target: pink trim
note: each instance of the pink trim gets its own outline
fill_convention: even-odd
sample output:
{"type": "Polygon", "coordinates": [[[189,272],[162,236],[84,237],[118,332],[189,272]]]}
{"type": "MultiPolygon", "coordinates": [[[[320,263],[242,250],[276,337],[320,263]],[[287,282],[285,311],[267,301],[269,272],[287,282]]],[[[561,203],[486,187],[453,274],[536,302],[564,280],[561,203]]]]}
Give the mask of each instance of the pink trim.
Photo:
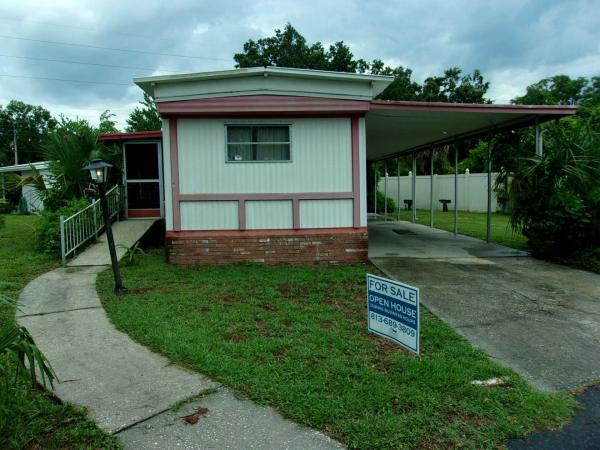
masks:
{"type": "Polygon", "coordinates": [[[300,229],[300,199],[298,198],[294,198],[296,199],[292,199],[292,208],[293,228],[296,229],[300,229]]]}
{"type": "Polygon", "coordinates": [[[239,201],[268,200],[323,200],[346,199],[354,199],[354,192],[316,192],[314,193],[239,193],[215,194],[179,194],[179,201],[239,201]]]}
{"type": "Polygon", "coordinates": [[[155,131],[129,132],[125,133],[120,133],[98,134],[97,139],[102,141],[113,140],[130,140],[141,139],[158,138],[162,138],[162,130],[157,130],[155,131]]]}
{"type": "Polygon", "coordinates": [[[249,96],[237,96],[162,102],[158,104],[158,109],[161,115],[198,116],[232,115],[241,117],[246,116],[254,116],[266,114],[273,114],[280,117],[286,114],[291,116],[314,115],[336,115],[352,113],[366,113],[369,109],[370,105],[369,101],[336,99],[315,97],[267,95],[253,95],[249,96]]]}
{"type": "Polygon", "coordinates": [[[353,228],[346,227],[342,228],[308,228],[296,230],[290,229],[243,230],[217,230],[195,231],[166,231],[166,238],[194,238],[227,236],[231,237],[246,236],[244,237],[261,236],[292,235],[319,234],[353,234],[359,232],[368,233],[367,227],[353,228]]]}
{"type": "Polygon", "coordinates": [[[422,111],[476,112],[495,113],[530,114],[563,115],[572,115],[577,113],[577,106],[551,105],[515,105],[493,104],[475,104],[424,102],[373,100],[370,103],[370,111],[383,110],[422,111]]]}
{"type": "Polygon", "coordinates": [[[351,131],[352,153],[352,173],[353,207],[353,224],[355,228],[360,227],[360,168],[359,145],[359,117],[354,115],[351,119],[351,131]]]}
{"type": "Polygon", "coordinates": [[[242,199],[241,198],[238,202],[238,211],[239,229],[241,230],[245,230],[246,228],[246,207],[245,209],[246,204],[246,200],[242,199]]]}
{"type": "Polygon", "coordinates": [[[179,178],[178,144],[177,128],[177,117],[169,118],[170,149],[171,167],[172,204],[173,202],[173,227],[175,231],[179,231],[181,228],[180,195],[179,191],[180,187],[179,178]]]}

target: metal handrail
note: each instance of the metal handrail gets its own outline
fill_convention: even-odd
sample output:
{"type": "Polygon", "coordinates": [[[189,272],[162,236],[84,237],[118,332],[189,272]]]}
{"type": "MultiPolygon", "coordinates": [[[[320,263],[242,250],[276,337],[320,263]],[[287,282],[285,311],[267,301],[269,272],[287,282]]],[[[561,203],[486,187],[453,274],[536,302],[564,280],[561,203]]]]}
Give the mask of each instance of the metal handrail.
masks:
{"type": "MultiPolygon", "coordinates": [[[[103,217],[101,211],[100,200],[96,199],[88,206],[68,217],[60,216],[60,227],[61,261],[64,266],[68,255],[74,254],[77,249],[88,242],[92,238],[96,239],[100,230],[105,226],[103,217]]],[[[119,185],[116,185],[106,192],[109,215],[111,219],[116,216],[118,221],[120,211],[123,205],[122,190],[119,185]]]]}

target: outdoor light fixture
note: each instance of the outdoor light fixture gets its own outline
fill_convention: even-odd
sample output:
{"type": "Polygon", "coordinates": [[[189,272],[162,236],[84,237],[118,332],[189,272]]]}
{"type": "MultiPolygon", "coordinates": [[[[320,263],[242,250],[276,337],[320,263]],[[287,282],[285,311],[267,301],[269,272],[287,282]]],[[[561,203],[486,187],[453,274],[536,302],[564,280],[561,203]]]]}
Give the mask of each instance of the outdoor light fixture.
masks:
{"type": "Polygon", "coordinates": [[[84,166],[84,170],[89,170],[92,181],[96,184],[102,184],[106,182],[109,168],[113,166],[112,165],[103,161],[100,159],[93,159],[88,165],[84,166]]]}
{"type": "Polygon", "coordinates": [[[108,205],[106,197],[106,183],[108,179],[109,169],[113,166],[105,162],[100,159],[94,159],[82,169],[89,170],[92,181],[98,186],[101,208],[104,220],[112,268],[115,281],[115,292],[118,294],[128,291],[122,284],[119,266],[115,248],[110,215],[108,209],[108,205]]]}

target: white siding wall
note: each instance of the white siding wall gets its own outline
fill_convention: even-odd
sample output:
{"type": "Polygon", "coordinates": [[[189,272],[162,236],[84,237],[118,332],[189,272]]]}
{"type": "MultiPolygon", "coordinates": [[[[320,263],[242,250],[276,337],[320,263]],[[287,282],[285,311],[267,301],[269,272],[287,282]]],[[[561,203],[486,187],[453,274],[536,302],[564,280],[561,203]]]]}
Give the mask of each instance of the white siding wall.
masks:
{"type": "Polygon", "coordinates": [[[300,201],[300,228],[323,228],[346,227],[352,227],[353,223],[353,200],[308,200],[300,201]]]}
{"type": "Polygon", "coordinates": [[[181,226],[182,230],[222,230],[237,229],[239,225],[238,220],[238,201],[202,201],[200,202],[183,202],[181,205],[181,226]]]}
{"type": "Polygon", "coordinates": [[[318,119],[295,119],[287,121],[271,121],[271,123],[291,123],[291,162],[226,162],[225,127],[226,123],[265,123],[259,120],[247,121],[237,121],[213,119],[179,119],[178,138],[180,178],[180,190],[182,194],[191,193],[262,193],[325,192],[348,192],[352,190],[350,119],[339,118],[318,119]]]}
{"type": "Polygon", "coordinates": [[[289,229],[293,227],[292,206],[292,201],[285,200],[283,201],[246,201],[246,229],[289,229]]]}
{"type": "MultiPolygon", "coordinates": [[[[350,118],[315,118],[280,120],[247,120],[195,119],[178,119],[178,142],[180,185],[180,194],[220,194],[352,192],[352,159],[350,118]],[[291,125],[291,162],[226,162],[225,126],[230,123],[285,123],[291,125]]],[[[181,222],[183,230],[235,229],[238,225],[237,211],[233,218],[233,202],[208,202],[212,206],[194,206],[197,202],[183,202],[181,209],[181,222]],[[227,208],[228,213],[223,216],[201,219],[200,214],[218,214],[218,204],[227,208]]],[[[328,200],[300,203],[300,228],[327,227],[352,227],[352,200],[328,200]]],[[[293,227],[291,201],[247,201],[246,206],[246,225],[248,229],[288,229],[293,227]]],[[[168,155],[168,133],[165,133],[165,155],[168,155]]],[[[170,191],[165,190],[166,199],[170,199],[170,191]]],[[[165,174],[171,168],[165,162],[165,174]]],[[[364,197],[361,210],[367,204],[364,197]]],[[[167,204],[167,211],[173,209],[167,204]]],[[[165,177],[165,185],[170,185],[165,177]]]]}

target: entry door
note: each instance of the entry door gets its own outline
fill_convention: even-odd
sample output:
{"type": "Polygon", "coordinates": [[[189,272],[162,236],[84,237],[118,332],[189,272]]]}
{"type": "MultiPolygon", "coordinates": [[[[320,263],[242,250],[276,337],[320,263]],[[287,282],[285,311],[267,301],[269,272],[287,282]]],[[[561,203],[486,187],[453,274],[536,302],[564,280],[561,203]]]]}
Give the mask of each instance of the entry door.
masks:
{"type": "Polygon", "coordinates": [[[163,208],[162,172],[161,155],[161,146],[159,142],[129,142],[124,144],[124,178],[126,189],[127,218],[135,218],[164,217],[163,208]]]}

